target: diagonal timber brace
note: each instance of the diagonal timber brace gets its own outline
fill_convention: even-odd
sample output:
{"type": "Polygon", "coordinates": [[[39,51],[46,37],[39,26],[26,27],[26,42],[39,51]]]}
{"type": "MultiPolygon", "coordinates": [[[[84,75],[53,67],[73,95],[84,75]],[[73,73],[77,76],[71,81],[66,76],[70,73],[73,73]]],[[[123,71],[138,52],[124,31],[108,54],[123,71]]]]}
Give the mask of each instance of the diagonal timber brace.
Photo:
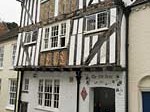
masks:
{"type": "Polygon", "coordinates": [[[23,8],[24,8],[26,13],[28,14],[29,18],[32,23],[33,25],[34,23],[34,22],[30,14],[28,8],[27,10],[26,4],[25,6],[22,2],[21,4],[23,8]]]}
{"type": "Polygon", "coordinates": [[[93,1],[94,0],[90,0],[88,4],[89,7],[92,3],[93,1]]]}
{"type": "Polygon", "coordinates": [[[117,25],[115,22],[113,25],[111,25],[108,31],[100,35],[99,36],[98,40],[97,41],[93,47],[90,53],[85,62],[85,65],[89,65],[89,64],[99,50],[105,41],[109,40],[110,36],[115,32],[117,25]]]}

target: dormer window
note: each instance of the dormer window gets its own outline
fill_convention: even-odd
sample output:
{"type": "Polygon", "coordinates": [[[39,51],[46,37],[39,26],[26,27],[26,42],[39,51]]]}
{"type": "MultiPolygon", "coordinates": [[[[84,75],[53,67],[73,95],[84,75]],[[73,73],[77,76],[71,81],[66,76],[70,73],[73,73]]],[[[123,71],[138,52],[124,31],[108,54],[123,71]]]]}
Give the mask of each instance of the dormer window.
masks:
{"type": "Polygon", "coordinates": [[[109,18],[108,13],[109,15],[108,11],[103,11],[105,12],[102,12],[88,16],[86,18],[86,31],[89,32],[90,31],[101,30],[105,28],[108,28],[108,16],[109,18]]]}

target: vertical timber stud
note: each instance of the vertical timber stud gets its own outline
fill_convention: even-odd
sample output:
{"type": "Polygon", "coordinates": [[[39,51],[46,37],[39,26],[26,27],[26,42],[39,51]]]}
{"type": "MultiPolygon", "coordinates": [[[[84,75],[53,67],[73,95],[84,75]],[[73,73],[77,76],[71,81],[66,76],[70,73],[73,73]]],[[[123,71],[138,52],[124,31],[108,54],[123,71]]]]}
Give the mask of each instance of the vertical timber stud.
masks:
{"type": "Polygon", "coordinates": [[[77,48],[78,40],[78,36],[79,24],[79,18],[77,21],[77,31],[75,37],[75,42],[74,55],[74,65],[76,65],[77,52],[77,48]]]}
{"type": "Polygon", "coordinates": [[[119,65],[120,63],[120,54],[121,40],[121,26],[123,14],[123,11],[122,6],[118,6],[117,9],[117,16],[118,14],[117,18],[116,22],[117,20],[116,34],[116,64],[119,65]]]}
{"type": "Polygon", "coordinates": [[[80,93],[80,87],[81,75],[81,71],[76,71],[76,75],[77,85],[77,101],[76,108],[76,112],[79,112],[79,103],[80,97],[79,99],[80,93]]]}
{"type": "Polygon", "coordinates": [[[16,112],[20,112],[20,108],[21,100],[21,95],[22,87],[23,83],[24,71],[21,71],[20,81],[19,84],[20,84],[19,87],[18,100],[18,106],[17,104],[18,108],[16,112]]]}
{"type": "MultiPolygon", "coordinates": [[[[82,31],[82,44],[81,57],[81,65],[83,65],[84,57],[84,52],[85,44],[84,46],[85,38],[84,32],[86,28],[86,18],[84,16],[83,20],[82,31]]],[[[86,9],[86,4],[84,4],[84,5],[86,9]]],[[[86,3],[87,2],[85,2],[85,3],[86,3]]],[[[85,1],[85,0],[84,0],[84,1],[85,1]]]]}
{"type": "MultiPolygon", "coordinates": [[[[70,46],[72,33],[73,32],[74,20],[72,18],[70,21],[70,28],[69,37],[70,35],[69,41],[67,46],[68,50],[67,56],[68,55],[69,57],[70,46]]],[[[67,64],[68,66],[69,64],[69,58],[67,64]]]]}

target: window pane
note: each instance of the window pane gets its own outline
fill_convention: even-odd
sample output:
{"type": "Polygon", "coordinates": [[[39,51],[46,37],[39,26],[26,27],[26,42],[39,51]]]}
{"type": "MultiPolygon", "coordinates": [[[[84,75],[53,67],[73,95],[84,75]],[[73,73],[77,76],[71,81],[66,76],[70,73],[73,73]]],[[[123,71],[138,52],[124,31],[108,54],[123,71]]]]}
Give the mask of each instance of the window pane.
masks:
{"type": "Polygon", "coordinates": [[[25,43],[27,43],[31,42],[31,32],[26,32],[25,35],[25,43]]]}
{"type": "Polygon", "coordinates": [[[15,43],[13,46],[12,44],[13,49],[12,54],[12,65],[14,65],[16,52],[17,46],[15,43]]]}
{"type": "Polygon", "coordinates": [[[29,88],[29,79],[25,79],[24,82],[24,90],[26,90],[26,92],[29,88]]]}
{"type": "Polygon", "coordinates": [[[49,36],[49,28],[46,28],[45,31],[44,43],[44,47],[45,49],[48,48],[48,44],[49,36]]]}
{"type": "Polygon", "coordinates": [[[58,108],[59,106],[59,93],[60,85],[60,81],[58,80],[54,80],[54,108],[58,108]]]}
{"type": "Polygon", "coordinates": [[[102,28],[107,27],[108,22],[107,24],[108,19],[107,15],[108,17],[108,13],[107,12],[103,12],[99,14],[98,15],[98,22],[97,20],[98,24],[97,22],[98,28],[102,28]]]}
{"type": "Polygon", "coordinates": [[[54,48],[58,46],[58,27],[59,29],[58,24],[57,26],[53,26],[52,28],[51,35],[51,48],[54,48]]]}
{"type": "Polygon", "coordinates": [[[42,106],[56,108],[60,107],[59,106],[59,94],[60,82],[59,80],[55,80],[47,79],[45,80],[39,80],[39,87],[38,100],[38,104],[42,106]],[[42,86],[44,89],[41,89],[42,86]]]}
{"type": "Polygon", "coordinates": [[[33,31],[32,38],[32,42],[37,40],[38,33],[38,29],[36,29],[33,31]]]}
{"type": "Polygon", "coordinates": [[[10,83],[10,89],[9,96],[10,96],[9,100],[9,104],[14,105],[15,103],[16,96],[16,92],[17,88],[16,89],[17,81],[15,80],[11,80],[10,83]]]}
{"type": "Polygon", "coordinates": [[[0,93],[1,91],[1,82],[2,82],[0,78],[0,93]]]}
{"type": "Polygon", "coordinates": [[[3,67],[3,63],[4,51],[4,47],[0,47],[0,67],[3,67]]]}
{"type": "Polygon", "coordinates": [[[86,18],[87,22],[87,31],[94,30],[96,27],[96,15],[93,15],[89,16],[86,18]]]}

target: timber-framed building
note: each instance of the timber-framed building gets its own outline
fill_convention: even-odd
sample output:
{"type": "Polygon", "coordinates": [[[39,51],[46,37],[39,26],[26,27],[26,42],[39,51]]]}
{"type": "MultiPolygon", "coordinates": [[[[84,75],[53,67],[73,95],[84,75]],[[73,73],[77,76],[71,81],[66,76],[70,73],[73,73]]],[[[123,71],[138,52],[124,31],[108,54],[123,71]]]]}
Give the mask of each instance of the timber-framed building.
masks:
{"type": "Polygon", "coordinates": [[[15,68],[18,72],[19,76],[18,92],[15,112],[92,112],[98,112],[99,108],[103,112],[128,112],[127,99],[127,78],[128,80],[127,71],[127,56],[126,44],[127,40],[126,36],[126,14],[125,7],[126,1],[118,0],[40,0],[21,0],[22,7],[21,20],[20,24],[21,26],[18,38],[17,55],[16,57],[15,68]]]}

